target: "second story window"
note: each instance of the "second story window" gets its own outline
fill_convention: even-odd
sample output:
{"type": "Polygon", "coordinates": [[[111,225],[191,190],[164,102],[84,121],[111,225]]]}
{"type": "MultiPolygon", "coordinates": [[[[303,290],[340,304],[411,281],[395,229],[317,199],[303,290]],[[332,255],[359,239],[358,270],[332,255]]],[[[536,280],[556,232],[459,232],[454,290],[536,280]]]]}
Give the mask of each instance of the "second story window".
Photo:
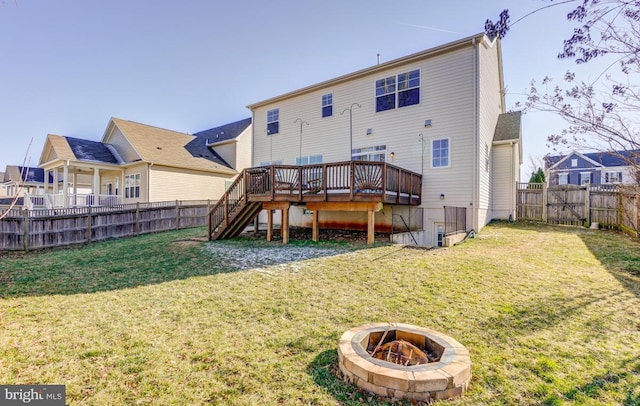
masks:
{"type": "Polygon", "coordinates": [[[398,107],[403,107],[418,104],[420,100],[420,70],[415,70],[413,71],[398,75],[398,107]]]}
{"type": "Polygon", "coordinates": [[[333,107],[332,93],[330,93],[322,96],[322,117],[327,117],[332,116],[332,105],[333,107]]]}
{"type": "Polygon", "coordinates": [[[383,79],[376,80],[376,112],[384,111],[391,109],[395,109],[395,77],[394,76],[383,79]]]}
{"type": "Polygon", "coordinates": [[[420,70],[417,69],[412,71],[381,79],[376,81],[376,112],[379,112],[392,109],[404,107],[420,103],[420,70]]]}
{"type": "Polygon", "coordinates": [[[279,110],[278,108],[267,111],[267,135],[271,135],[279,133],[279,110]]]}

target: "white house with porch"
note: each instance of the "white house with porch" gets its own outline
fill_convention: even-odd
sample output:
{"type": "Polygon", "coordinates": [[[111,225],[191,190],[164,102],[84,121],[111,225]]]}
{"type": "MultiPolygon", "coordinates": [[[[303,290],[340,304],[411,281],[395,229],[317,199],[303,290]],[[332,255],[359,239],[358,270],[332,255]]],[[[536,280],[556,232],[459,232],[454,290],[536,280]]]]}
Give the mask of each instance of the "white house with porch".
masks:
{"type": "MultiPolygon", "coordinates": [[[[217,199],[224,191],[227,185],[238,173],[213,147],[215,136],[211,130],[193,135],[160,128],[117,118],[111,118],[100,142],[52,134],[48,135],[38,164],[52,179],[60,178],[62,182],[44,186],[45,193],[41,200],[33,201],[33,206],[41,206],[49,208],[60,208],[84,206],[110,206],[129,203],[181,200],[200,200],[217,199]]],[[[216,128],[228,139],[233,135],[239,139],[250,137],[251,119],[216,128]]],[[[248,147],[249,143],[244,141],[236,144],[248,147]]],[[[250,155],[248,149],[240,155],[250,155]]]]}

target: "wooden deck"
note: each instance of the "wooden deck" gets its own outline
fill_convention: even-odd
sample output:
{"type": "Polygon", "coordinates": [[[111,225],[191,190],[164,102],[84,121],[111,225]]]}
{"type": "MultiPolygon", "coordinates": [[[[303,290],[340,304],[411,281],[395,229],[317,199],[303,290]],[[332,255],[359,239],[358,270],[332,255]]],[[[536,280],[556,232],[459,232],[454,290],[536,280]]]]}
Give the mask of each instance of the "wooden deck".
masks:
{"type": "MultiPolygon", "coordinates": [[[[382,162],[358,161],[341,162],[298,166],[284,165],[272,165],[245,169],[210,212],[209,225],[209,239],[227,238],[238,235],[262,208],[288,210],[289,205],[305,204],[318,210],[354,211],[363,209],[370,212],[380,210],[382,204],[417,205],[421,203],[422,175],[382,162]]],[[[283,223],[287,221],[283,211],[283,223]]]]}

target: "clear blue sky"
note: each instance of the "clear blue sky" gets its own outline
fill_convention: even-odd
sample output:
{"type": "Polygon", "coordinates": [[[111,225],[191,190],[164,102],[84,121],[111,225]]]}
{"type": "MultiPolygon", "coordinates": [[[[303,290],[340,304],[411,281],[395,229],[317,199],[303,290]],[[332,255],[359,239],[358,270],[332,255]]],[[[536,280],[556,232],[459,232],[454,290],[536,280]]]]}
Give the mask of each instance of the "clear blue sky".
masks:
{"type": "MultiPolygon", "coordinates": [[[[496,19],[501,10],[509,7],[513,21],[548,3],[540,0],[454,0],[437,2],[424,0],[285,0],[236,0],[230,1],[192,0],[0,0],[0,172],[8,164],[21,164],[30,140],[29,165],[37,166],[47,133],[97,140],[101,139],[109,118],[113,116],[179,131],[192,133],[251,116],[245,105],[373,65],[378,54],[386,61],[482,32],[486,18],[496,19]]],[[[571,30],[564,17],[570,4],[541,11],[514,25],[503,42],[504,76],[507,89],[507,105],[510,109],[526,90],[531,79],[541,79],[546,75],[560,79],[573,64],[557,60],[556,56],[571,30]]],[[[538,113],[526,114],[523,126],[525,163],[522,170],[528,178],[531,158],[538,159],[548,152],[544,139],[562,123],[538,113]]]]}

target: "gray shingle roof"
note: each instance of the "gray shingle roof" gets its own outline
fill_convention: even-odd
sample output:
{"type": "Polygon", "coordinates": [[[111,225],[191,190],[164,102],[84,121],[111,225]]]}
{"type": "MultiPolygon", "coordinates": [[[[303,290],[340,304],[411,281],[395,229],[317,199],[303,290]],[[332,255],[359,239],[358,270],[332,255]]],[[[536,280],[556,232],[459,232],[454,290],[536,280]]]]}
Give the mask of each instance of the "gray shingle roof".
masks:
{"type": "Polygon", "coordinates": [[[193,134],[196,138],[187,144],[185,147],[194,157],[201,157],[226,166],[230,168],[232,166],[228,163],[209,146],[210,144],[234,139],[240,135],[251,123],[252,118],[248,118],[239,121],[202,131],[193,134]]]}
{"type": "MultiPolygon", "coordinates": [[[[582,153],[581,155],[594,161],[605,167],[613,167],[626,166],[636,162],[640,162],[640,150],[629,150],[623,151],[598,152],[588,153],[582,153]]],[[[578,153],[574,152],[567,155],[558,155],[545,157],[546,167],[550,168],[564,158],[578,153]]]]}
{"type": "Polygon", "coordinates": [[[74,154],[78,160],[93,161],[114,164],[119,164],[118,160],[107,146],[100,142],[81,139],[69,137],[65,137],[74,154]]]}
{"type": "Polygon", "coordinates": [[[252,118],[247,118],[242,120],[221,126],[198,132],[192,135],[209,140],[209,143],[214,143],[236,138],[251,124],[252,118]]]}
{"type": "Polygon", "coordinates": [[[495,130],[493,141],[504,141],[519,140],[521,133],[521,111],[517,111],[505,113],[499,115],[495,130]]]}

